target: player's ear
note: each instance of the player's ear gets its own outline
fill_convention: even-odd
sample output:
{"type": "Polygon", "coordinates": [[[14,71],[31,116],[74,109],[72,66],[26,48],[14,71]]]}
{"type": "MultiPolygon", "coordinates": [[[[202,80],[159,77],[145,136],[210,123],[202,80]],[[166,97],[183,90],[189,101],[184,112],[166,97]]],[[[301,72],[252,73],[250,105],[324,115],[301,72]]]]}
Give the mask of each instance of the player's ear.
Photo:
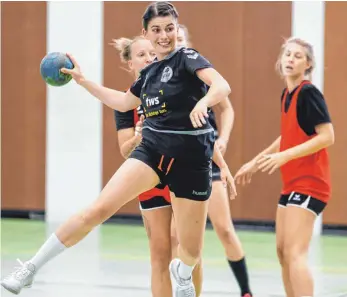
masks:
{"type": "Polygon", "coordinates": [[[143,27],[142,32],[142,34],[145,38],[147,34],[147,32],[143,27]]]}
{"type": "Polygon", "coordinates": [[[128,66],[130,70],[133,70],[133,65],[132,60],[130,60],[126,63],[128,63],[128,66]]]}

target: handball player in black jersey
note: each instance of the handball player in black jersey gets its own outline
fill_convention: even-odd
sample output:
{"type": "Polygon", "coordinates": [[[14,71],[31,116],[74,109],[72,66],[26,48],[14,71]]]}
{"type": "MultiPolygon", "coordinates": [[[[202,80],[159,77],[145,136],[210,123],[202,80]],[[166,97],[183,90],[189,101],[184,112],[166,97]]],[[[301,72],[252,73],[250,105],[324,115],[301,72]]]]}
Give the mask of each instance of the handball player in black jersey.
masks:
{"type": "MultiPolygon", "coordinates": [[[[228,263],[238,283],[241,292],[241,296],[246,297],[252,296],[249,284],[248,272],[245,258],[245,254],[240,241],[235,231],[231,216],[228,199],[228,194],[222,182],[220,173],[220,169],[213,161],[212,166],[212,192],[209,200],[208,215],[215,230],[224,248],[228,263]]],[[[209,110],[209,115],[208,119],[215,131],[216,143],[223,155],[225,153],[234,122],[234,111],[229,99],[226,98],[209,110]],[[219,117],[221,129],[217,128],[216,116],[214,110],[219,117]]],[[[191,47],[190,37],[189,32],[186,26],[179,24],[179,29],[177,39],[177,46],[191,47]]],[[[193,271],[193,279],[198,297],[202,287],[202,266],[200,261],[193,271]]],[[[173,255],[176,255],[177,251],[178,241],[176,235],[175,225],[173,220],[172,225],[172,235],[173,255]]]]}
{"type": "MultiPolygon", "coordinates": [[[[168,231],[170,227],[170,220],[172,216],[170,193],[167,187],[157,187],[139,195],[140,207],[149,240],[151,260],[152,282],[152,296],[170,296],[171,285],[170,283],[167,263],[171,262],[170,246],[172,242],[172,255],[176,256],[178,244],[174,222],[173,220],[171,237],[168,231]]],[[[229,264],[239,284],[242,296],[251,295],[248,282],[248,275],[243,250],[232,223],[229,209],[227,192],[222,184],[219,167],[213,162],[212,169],[212,190],[208,212],[213,225],[225,249],[229,264]]],[[[124,158],[128,157],[135,148],[141,142],[144,111],[142,105],[137,108],[126,112],[114,111],[120,151],[124,158]]],[[[136,79],[139,75],[140,70],[152,62],[155,56],[152,45],[143,36],[138,36],[132,39],[124,38],[115,39],[113,45],[120,53],[120,60],[129,67],[129,71],[136,79]]],[[[216,142],[224,154],[234,120],[234,112],[229,100],[227,99],[214,106],[220,116],[223,129],[218,134],[216,119],[212,109],[209,114],[209,121],[215,130],[216,142]]],[[[202,266],[200,261],[193,270],[193,280],[197,296],[200,296],[202,285],[202,266]]],[[[187,28],[180,24],[177,39],[177,46],[191,47],[187,28]]]]}
{"type": "Polygon", "coordinates": [[[85,78],[76,60],[70,55],[75,69],[61,69],[63,73],[71,74],[76,82],[109,107],[123,112],[137,108],[140,104],[144,107],[146,118],[142,131],[142,142],[116,172],[100,193],[99,197],[91,205],[62,224],[48,239],[33,258],[22,264],[20,268],[7,277],[6,289],[17,294],[25,287],[30,286],[36,273],[43,265],[66,249],[81,241],[90,231],[113,215],[125,204],[144,192],[151,189],[160,183],[169,185],[179,244],[178,257],[170,262],[170,272],[174,297],[196,297],[195,290],[192,280],[192,272],[201,255],[207,215],[208,199],[211,193],[212,183],[212,158],[221,169],[222,180],[230,186],[231,196],[236,195],[234,180],[218,148],[214,149],[214,130],[208,121],[208,109],[227,97],[230,93],[229,83],[213,68],[211,64],[194,49],[177,48],[178,12],[170,2],[155,2],[148,6],[143,16],[143,34],[153,45],[157,60],[142,70],[140,76],[126,93],[103,87],[85,78]],[[209,86],[208,92],[205,85],[209,86]]]}
{"type": "MultiPolygon", "coordinates": [[[[151,268],[151,288],[153,297],[172,296],[169,269],[169,264],[172,259],[171,246],[171,236],[170,232],[172,213],[170,194],[168,186],[160,184],[158,186],[143,193],[138,196],[141,212],[149,241],[151,268]]],[[[119,51],[121,61],[128,66],[131,75],[136,79],[139,77],[140,71],[154,61],[155,55],[154,49],[150,41],[141,36],[138,36],[132,39],[124,38],[114,39],[112,45],[119,51]]],[[[115,110],[114,112],[119,145],[122,156],[126,159],[131,153],[140,143],[142,139],[142,130],[144,119],[144,110],[141,105],[133,110],[122,112],[115,110]]]]}

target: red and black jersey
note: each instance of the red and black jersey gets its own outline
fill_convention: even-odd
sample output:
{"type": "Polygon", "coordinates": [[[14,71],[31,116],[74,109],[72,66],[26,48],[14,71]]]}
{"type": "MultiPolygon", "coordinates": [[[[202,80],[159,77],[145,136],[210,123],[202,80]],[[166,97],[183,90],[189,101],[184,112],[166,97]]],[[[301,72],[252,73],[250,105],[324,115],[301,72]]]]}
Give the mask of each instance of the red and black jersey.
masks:
{"type": "MultiPolygon", "coordinates": [[[[282,96],[281,113],[281,138],[280,151],[283,151],[306,142],[315,136],[315,127],[320,124],[330,122],[330,116],[323,96],[316,87],[308,81],[303,81],[296,89],[291,92],[285,89],[282,96]]],[[[327,149],[322,149],[316,153],[290,161],[281,167],[283,186],[282,194],[287,194],[294,191],[309,195],[321,200],[327,202],[331,194],[330,171],[329,159],[327,149]]]]}

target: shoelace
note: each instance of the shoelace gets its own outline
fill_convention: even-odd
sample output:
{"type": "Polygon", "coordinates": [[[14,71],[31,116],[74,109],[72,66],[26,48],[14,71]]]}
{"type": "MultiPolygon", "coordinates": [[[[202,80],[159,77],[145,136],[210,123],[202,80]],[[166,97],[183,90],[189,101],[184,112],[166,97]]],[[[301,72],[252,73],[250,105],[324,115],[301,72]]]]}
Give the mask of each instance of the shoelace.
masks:
{"type": "Polygon", "coordinates": [[[17,259],[17,262],[21,265],[16,267],[15,266],[15,271],[10,274],[10,275],[5,278],[7,280],[13,277],[18,280],[21,281],[26,278],[26,277],[32,273],[25,265],[20,259],[17,259]]]}
{"type": "Polygon", "coordinates": [[[184,294],[185,297],[191,297],[195,296],[194,288],[190,286],[183,290],[184,294]]]}

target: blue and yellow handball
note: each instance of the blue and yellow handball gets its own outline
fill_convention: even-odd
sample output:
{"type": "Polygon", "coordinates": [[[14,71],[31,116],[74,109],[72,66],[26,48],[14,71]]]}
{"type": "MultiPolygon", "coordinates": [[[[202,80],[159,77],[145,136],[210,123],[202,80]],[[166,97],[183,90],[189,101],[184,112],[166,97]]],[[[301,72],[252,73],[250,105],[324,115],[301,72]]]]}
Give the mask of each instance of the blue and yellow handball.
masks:
{"type": "Polygon", "coordinates": [[[47,84],[54,86],[62,86],[66,84],[71,81],[72,77],[70,74],[66,74],[59,71],[63,68],[71,69],[75,68],[71,60],[65,53],[57,52],[51,52],[46,55],[42,60],[40,65],[40,69],[41,75],[47,84]]]}

